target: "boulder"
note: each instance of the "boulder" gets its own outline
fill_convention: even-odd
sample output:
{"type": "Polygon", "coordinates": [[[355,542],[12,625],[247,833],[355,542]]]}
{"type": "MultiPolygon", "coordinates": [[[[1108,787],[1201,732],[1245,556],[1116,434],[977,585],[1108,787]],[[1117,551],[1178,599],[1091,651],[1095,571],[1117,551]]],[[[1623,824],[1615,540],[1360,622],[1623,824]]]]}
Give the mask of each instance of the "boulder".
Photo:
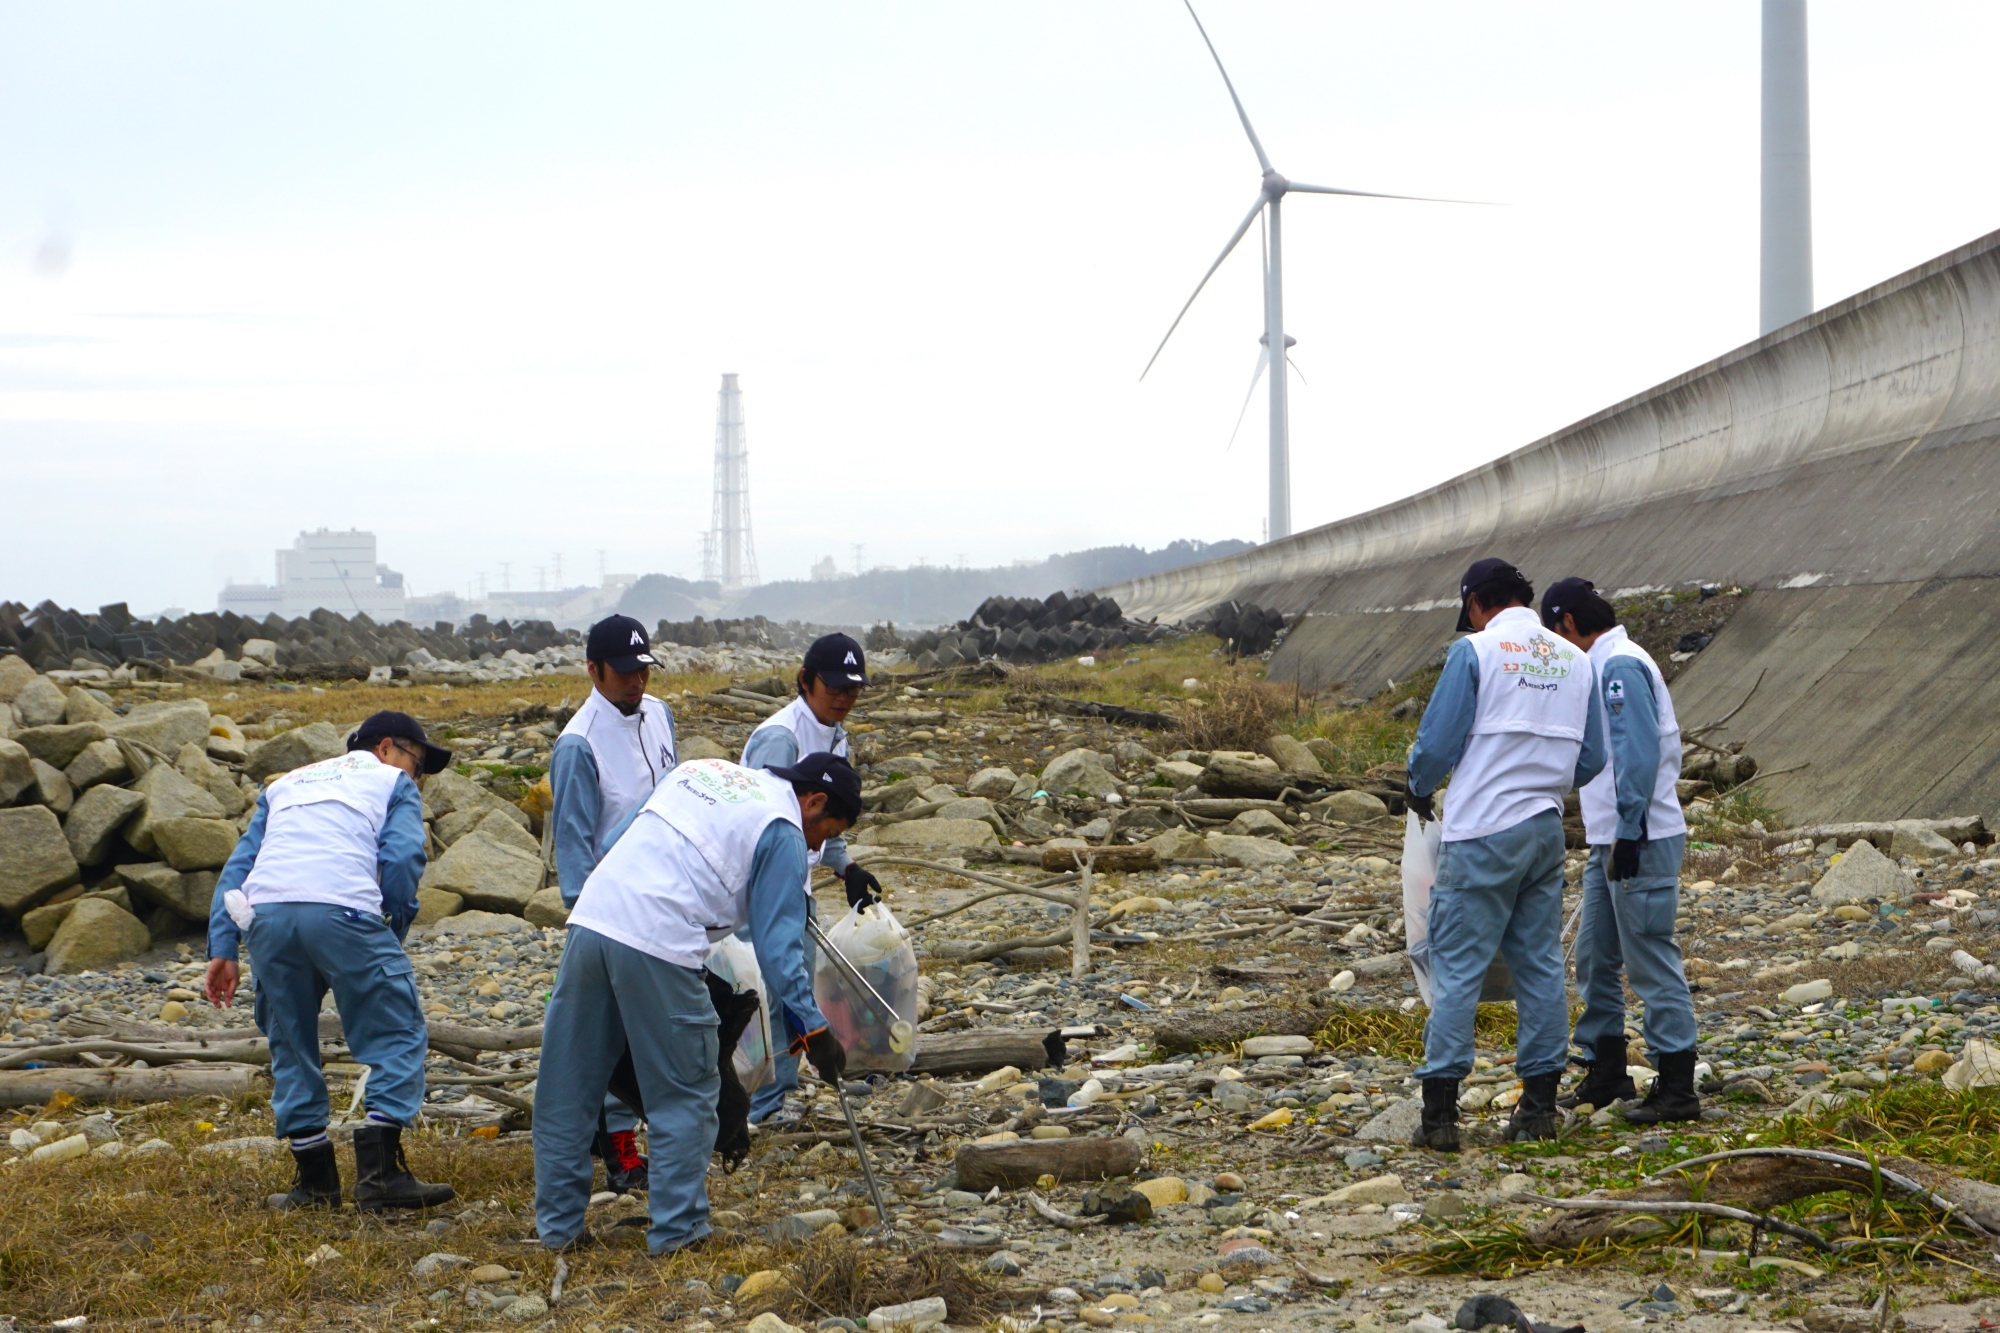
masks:
{"type": "Polygon", "coordinates": [[[1075,792],[1101,798],[1116,792],[1120,785],[1109,770],[1107,757],[1088,749],[1078,748],[1060,755],[1045,768],[1041,776],[1041,789],[1057,795],[1075,792]]]}
{"type": "Polygon", "coordinates": [[[1830,907],[1873,900],[1895,902],[1915,891],[1915,883],[1899,866],[1866,841],[1856,841],[1845,850],[1813,887],[1812,894],[1819,904],[1830,907]]]}
{"type": "Polygon", "coordinates": [[[1202,766],[1181,760],[1162,760],[1154,765],[1154,773],[1177,789],[1185,787],[1198,781],[1204,771],[1202,766]]]}
{"type": "Polygon", "coordinates": [[[541,890],[533,895],[523,913],[524,917],[530,924],[546,928],[560,928],[566,925],[570,910],[564,905],[559,887],[552,886],[541,890]]]}
{"type": "Polygon", "coordinates": [[[37,675],[32,666],[16,654],[0,655],[0,703],[12,703],[37,675]]]}
{"type": "Polygon", "coordinates": [[[44,950],[60,925],[81,898],[77,898],[33,908],[22,914],[20,925],[22,933],[30,950],[37,952],[44,950]]]}
{"type": "Polygon", "coordinates": [[[469,909],[444,918],[433,929],[433,935],[479,938],[530,931],[534,928],[520,916],[469,909]]]}
{"type": "Polygon", "coordinates": [[[277,645],[275,641],[264,638],[252,638],[245,641],[241,648],[241,659],[246,662],[253,662],[268,668],[276,667],[277,645]]]}
{"type": "Polygon", "coordinates": [[[58,927],[47,946],[45,969],[48,974],[57,975],[104,968],[144,953],[151,947],[151,933],[136,916],[101,898],[80,899],[58,927]]]}
{"type": "Polygon", "coordinates": [[[1209,857],[1214,854],[1202,836],[1187,828],[1173,828],[1146,840],[1141,846],[1152,848],[1162,863],[1176,859],[1196,859],[1209,857]]]}
{"type": "Polygon", "coordinates": [[[1292,736],[1279,734],[1269,737],[1260,748],[1262,753],[1271,758],[1281,770],[1289,772],[1312,773],[1321,770],[1321,763],[1313,751],[1304,743],[1292,736]]]}
{"type": "Polygon", "coordinates": [[[73,724],[90,722],[111,723],[119,720],[119,716],[113,708],[99,699],[87,689],[80,685],[71,688],[66,695],[65,722],[73,724]]]}
{"type": "Polygon", "coordinates": [[[15,733],[13,739],[33,757],[58,769],[66,768],[89,744],[106,739],[107,729],[100,723],[91,722],[74,725],[55,724],[30,727],[15,733]]]}
{"type": "Polygon", "coordinates": [[[0,912],[15,917],[56,891],[78,881],[80,871],[56,815],[45,806],[34,805],[0,810],[0,912]]]}
{"type": "Polygon", "coordinates": [[[494,795],[470,779],[449,768],[425,779],[422,789],[424,818],[435,822],[459,811],[471,812],[493,810],[509,811],[509,817],[524,830],[531,829],[531,820],[526,812],[494,795]]]}
{"type": "Polygon", "coordinates": [[[436,889],[420,888],[417,895],[418,909],[413,925],[428,926],[461,912],[465,901],[458,894],[436,889]]]}
{"type": "Polygon", "coordinates": [[[524,851],[539,858],[541,854],[541,843],[512,816],[521,812],[503,802],[497,802],[496,807],[488,810],[471,832],[476,836],[481,836],[500,844],[524,851]]]}
{"type": "Polygon", "coordinates": [[[684,763],[696,759],[718,758],[734,762],[739,757],[738,752],[727,749],[707,737],[696,735],[677,737],[676,761],[684,763]]]}
{"type": "Polygon", "coordinates": [[[1297,853],[1289,846],[1262,838],[1212,832],[1204,839],[1207,855],[1221,858],[1229,867],[1256,868],[1268,866],[1284,867],[1295,866],[1298,861],[1297,853]]]}
{"type": "Polygon", "coordinates": [[[935,814],[934,818],[950,820],[977,820],[990,826],[998,837],[1005,837],[1005,826],[997,810],[989,798],[975,796],[947,800],[935,814]]]}
{"type": "Polygon", "coordinates": [[[127,829],[126,839],[135,850],[150,854],[156,851],[153,835],[153,827],[164,820],[183,818],[218,819],[224,817],[222,807],[209,793],[190,782],[175,768],[167,764],[154,764],[132,788],[145,797],[145,805],[127,829]]]}
{"type": "MultiPolygon", "coordinates": [[[[316,722],[286,731],[250,750],[245,772],[253,781],[261,782],[268,777],[338,756],[345,752],[344,735],[328,722],[316,722]]],[[[197,738],[205,747],[208,730],[204,716],[204,724],[197,738]]]]}
{"type": "Polygon", "coordinates": [[[1904,820],[1895,822],[1889,853],[1892,860],[1907,856],[1929,860],[1954,854],[1957,849],[1952,843],[1934,831],[1927,820],[1904,820]]]}
{"type": "Polygon", "coordinates": [[[74,790],[61,770],[47,764],[38,759],[30,760],[35,779],[27,798],[33,803],[47,807],[60,816],[66,815],[74,802],[74,790]]]}
{"type": "MultiPolygon", "coordinates": [[[[28,789],[35,781],[30,753],[23,747],[10,739],[0,738],[0,806],[11,804],[20,793],[28,789]]],[[[0,662],[14,659],[0,658],[0,662]]]]}
{"type": "Polygon", "coordinates": [[[209,729],[209,708],[203,700],[199,698],[139,705],[115,723],[106,725],[108,735],[145,745],[165,756],[173,756],[188,742],[204,743],[209,729]]]}
{"type": "Polygon", "coordinates": [[[205,870],[182,873],[163,863],[155,862],[117,866],[116,874],[141,899],[173,912],[183,920],[204,923],[209,919],[217,876],[215,872],[205,870]]]}
{"type": "Polygon", "coordinates": [[[1226,828],[1226,834],[1250,837],[1270,837],[1283,838],[1289,836],[1290,828],[1285,821],[1269,810],[1258,808],[1242,811],[1234,817],[1226,828]]]}
{"type": "Polygon", "coordinates": [[[75,801],[63,829],[75,862],[85,866],[98,864],[109,855],[119,828],[145,804],[145,796],[139,792],[107,784],[88,787],[75,801]]]}
{"type": "Polygon", "coordinates": [[[130,777],[130,770],[123,752],[115,741],[106,739],[91,743],[66,767],[65,774],[74,789],[79,792],[102,783],[120,783],[130,777]]]}
{"type": "Polygon", "coordinates": [[[1334,793],[1321,806],[1327,819],[1352,824],[1365,823],[1387,816],[1390,812],[1386,803],[1372,793],[1351,790],[1334,793]]]}
{"type": "Polygon", "coordinates": [[[57,724],[62,721],[68,702],[60,687],[45,676],[36,676],[17,693],[12,702],[23,726],[33,728],[57,724]]]}
{"type": "Polygon", "coordinates": [[[539,854],[488,837],[482,827],[461,838],[425,870],[420,886],[458,894],[471,908],[520,914],[542,885],[543,867],[539,854]]]}
{"type": "Polygon", "coordinates": [[[239,840],[234,822],[217,819],[178,818],[159,821],[151,827],[158,853],[175,869],[182,872],[222,868],[239,840]]]}
{"type": "Polygon", "coordinates": [[[874,827],[864,830],[849,841],[859,845],[876,846],[918,853],[954,853],[973,848],[997,845],[998,837],[990,825],[978,819],[927,818],[874,827]]]}
{"type": "Polygon", "coordinates": [[[967,784],[967,790],[972,796],[1003,797],[1010,795],[1019,779],[1012,771],[1003,767],[980,769],[967,784]]]}

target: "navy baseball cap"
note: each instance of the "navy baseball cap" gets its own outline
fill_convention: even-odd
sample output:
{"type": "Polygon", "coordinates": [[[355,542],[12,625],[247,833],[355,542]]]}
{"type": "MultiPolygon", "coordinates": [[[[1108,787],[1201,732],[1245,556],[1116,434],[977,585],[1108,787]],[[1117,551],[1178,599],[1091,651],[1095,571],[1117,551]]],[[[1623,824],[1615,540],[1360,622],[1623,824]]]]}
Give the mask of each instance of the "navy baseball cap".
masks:
{"type": "Polygon", "coordinates": [[[1518,570],[1511,563],[1496,557],[1487,557],[1474,562],[1461,579],[1461,611],[1456,627],[1457,632],[1464,633],[1472,632],[1474,628],[1469,615],[1469,595],[1474,588],[1493,579],[1509,575],[1518,575],[1518,570]]]}
{"type": "Polygon", "coordinates": [[[802,757],[791,767],[771,767],[766,770],[784,780],[827,792],[829,811],[853,823],[861,813],[861,780],[847,760],[827,752],[815,752],[802,757]]]}
{"type": "Polygon", "coordinates": [[[631,672],[658,665],[657,660],[650,652],[650,639],[643,625],[636,619],[622,615],[612,615],[592,626],[588,635],[586,647],[587,660],[601,663],[618,672],[631,672]]]}
{"type": "Polygon", "coordinates": [[[804,656],[804,668],[831,689],[838,691],[861,688],[868,684],[865,672],[865,656],[861,644],[844,633],[834,633],[819,638],[810,645],[804,656]]]}
{"type": "Polygon", "coordinates": [[[1559,630],[1564,613],[1572,611],[1586,596],[1595,596],[1594,584],[1589,580],[1572,576],[1553,583],[1543,594],[1541,618],[1545,627],[1559,630]]]}
{"type": "Polygon", "coordinates": [[[452,757],[452,750],[430,743],[421,725],[411,716],[402,712],[383,710],[368,717],[346,739],[346,750],[371,750],[384,739],[396,739],[421,747],[423,752],[422,771],[426,774],[437,774],[448,765],[452,757]]]}

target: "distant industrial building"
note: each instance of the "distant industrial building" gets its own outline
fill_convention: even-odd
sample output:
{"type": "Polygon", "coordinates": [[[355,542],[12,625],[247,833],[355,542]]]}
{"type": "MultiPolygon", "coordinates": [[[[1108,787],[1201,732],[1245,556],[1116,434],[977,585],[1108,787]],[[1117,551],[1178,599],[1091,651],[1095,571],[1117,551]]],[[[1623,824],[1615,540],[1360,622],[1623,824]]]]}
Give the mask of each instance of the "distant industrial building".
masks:
{"type": "Polygon", "coordinates": [[[336,531],[325,529],[301,533],[290,548],[275,552],[276,578],[273,584],[229,584],[218,594],[217,609],[259,619],[273,612],[287,619],[325,608],[348,616],[364,613],[380,624],[406,618],[406,600],[402,575],[376,560],[376,535],[358,530],[336,531]]]}

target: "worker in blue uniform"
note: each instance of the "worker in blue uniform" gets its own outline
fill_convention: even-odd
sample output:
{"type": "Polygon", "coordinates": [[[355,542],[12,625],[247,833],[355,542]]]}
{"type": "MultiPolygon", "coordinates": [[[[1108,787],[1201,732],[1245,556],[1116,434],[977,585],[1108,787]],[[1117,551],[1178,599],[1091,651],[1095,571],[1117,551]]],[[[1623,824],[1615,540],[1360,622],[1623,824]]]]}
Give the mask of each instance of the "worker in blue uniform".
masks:
{"type": "Polygon", "coordinates": [[[1701,1105],[1694,1086],[1698,1030],[1681,954],[1674,937],[1687,826],[1676,788],[1683,760],[1678,721],[1663,674],[1652,657],[1618,624],[1615,610],[1586,579],[1566,577],[1544,592],[1543,624],[1589,655],[1597,673],[1609,754],[1607,765],[1579,793],[1589,854],[1584,872],[1582,914],[1576,947],[1577,981],[1586,1006],[1572,1033],[1574,1044],[1591,1053],[1585,1077],[1561,1105],[1604,1107],[1618,1100],[1639,1100],[1627,1065],[1625,981],[1644,1004],[1642,1033],[1657,1075],[1643,1102],[1626,1108],[1626,1120],[1642,1124],[1700,1119],[1701,1105]]]}
{"type": "Polygon", "coordinates": [[[427,1028],[403,940],[417,912],[416,890],[427,861],[418,777],[443,770],[451,752],[428,742],[420,724],[404,713],[374,713],[348,737],[346,754],[287,772],[260,794],[251,822],[217,880],[211,907],[206,993],[217,1007],[229,1006],[239,984],[239,945],[247,940],[255,972],[255,1020],[271,1048],[275,1133],[289,1140],[297,1171],[291,1192],[270,1200],[277,1208],[339,1207],[342,1188],[329,1125],[329,1099],[320,1064],[319,1016],[323,999],[331,989],[353,1059],[367,1066],[365,1122],[352,1133],[357,1175],[352,1200],[362,1211],[436,1206],[453,1198],[451,1186],[418,1181],[408,1170],[399,1136],[417,1115],[423,1099],[427,1028]]]}
{"type": "MultiPolygon", "coordinates": [[[[825,753],[848,759],[849,741],[842,724],[867,683],[863,646],[845,633],[833,633],[815,640],[808,648],[796,677],[797,696],[752,731],[740,760],[744,766],[770,769],[790,767],[806,754],[825,753]]],[[[822,865],[841,877],[850,907],[861,907],[880,900],[880,880],[851,857],[843,838],[835,837],[808,857],[807,913],[817,916],[810,886],[811,869],[822,865]]],[[[785,1098],[798,1087],[797,1057],[789,1052],[775,1051],[771,1078],[753,1092],[749,1118],[758,1124],[781,1112],[779,1119],[797,1118],[797,1111],[784,1112],[785,1098]]],[[[808,971],[813,967],[816,952],[809,938],[806,945],[808,971]]]]}
{"type": "Polygon", "coordinates": [[[1555,1136],[1556,1096],[1567,1059],[1568,1019],[1560,939],[1564,851],[1562,812],[1566,793],[1594,777],[1605,761],[1594,674],[1589,657],[1544,629],[1533,608],[1534,589],[1512,564],[1489,557],[1473,563],[1461,581],[1460,639],[1451,646],[1408,759],[1407,806],[1424,818],[1436,818],[1432,797],[1449,773],[1438,868],[1427,915],[1433,1002],[1424,1033],[1423,1116],[1412,1143],[1440,1151],[1457,1152],[1459,1082],[1472,1071],[1476,1004],[1497,947],[1514,977],[1518,1017],[1516,1069],[1523,1089],[1506,1131],[1513,1142],[1555,1136]]]}
{"type": "MultiPolygon", "coordinates": [[[[644,625],[629,616],[612,615],[591,626],[586,641],[586,670],[593,687],[556,741],[550,761],[551,803],[549,818],[558,884],[565,908],[573,907],[587,879],[628,819],[674,767],[677,759],[674,717],[664,701],[645,693],[655,660],[644,625]]],[[[619,1193],[646,1187],[647,1161],[637,1147],[638,1116],[614,1095],[607,1093],[592,1152],[605,1161],[608,1188],[619,1193]]]]}
{"type": "Polygon", "coordinates": [[[683,762],[633,816],[588,879],[569,919],[566,946],[544,1020],[543,1057],[534,1108],[537,1236],[545,1247],[562,1250],[583,1241],[591,1180],[588,1146],[602,1098],[627,1043],[651,1136],[648,1246],[655,1256],[699,1242],[710,1230],[704,1176],[716,1143],[719,1039],[704,966],[712,945],[747,924],[770,1001],[773,1033],[809,1057],[822,1079],[838,1082],[846,1056],[814,1000],[805,951],[807,853],[847,830],[860,812],[860,779],[844,759],[818,753],[780,770],[751,769],[714,758],[683,762]]]}

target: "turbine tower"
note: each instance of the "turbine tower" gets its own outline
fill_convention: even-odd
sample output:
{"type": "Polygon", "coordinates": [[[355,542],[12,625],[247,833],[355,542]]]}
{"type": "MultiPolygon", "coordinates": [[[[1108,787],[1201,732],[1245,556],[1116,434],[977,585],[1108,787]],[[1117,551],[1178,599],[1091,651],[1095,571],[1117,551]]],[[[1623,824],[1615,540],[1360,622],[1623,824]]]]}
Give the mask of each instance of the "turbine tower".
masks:
{"type": "Polygon", "coordinates": [[[1807,12],[1805,0],[1762,0],[1762,28],[1760,284],[1760,336],[1809,315],[1813,309],[1807,12]]]}
{"type": "MultiPolygon", "coordinates": [[[[1265,222],[1266,252],[1264,271],[1264,327],[1257,373],[1253,375],[1251,392],[1254,396],[1257,379],[1278,348],[1288,365],[1288,350],[1296,341],[1285,336],[1283,326],[1281,203],[1287,193],[1307,193],[1432,202],[1468,202],[1386,194],[1293,182],[1274,169],[1216,52],[1189,0],[1183,0],[1218,68],[1261,170],[1262,179],[1257,200],[1188,299],[1142,373],[1143,380],[1204,286],[1260,216],[1265,222]]],[[[1291,535],[1290,475],[1287,377],[1281,366],[1273,366],[1269,389],[1269,501],[1268,540],[1277,540],[1291,535]]]]}
{"type": "Polygon", "coordinates": [[[703,578],[718,582],[725,592],[755,585],[759,581],[753,544],[748,493],[748,457],[741,394],[736,373],[725,373],[719,393],[715,446],[714,489],[711,528],[704,541],[703,578]]]}

